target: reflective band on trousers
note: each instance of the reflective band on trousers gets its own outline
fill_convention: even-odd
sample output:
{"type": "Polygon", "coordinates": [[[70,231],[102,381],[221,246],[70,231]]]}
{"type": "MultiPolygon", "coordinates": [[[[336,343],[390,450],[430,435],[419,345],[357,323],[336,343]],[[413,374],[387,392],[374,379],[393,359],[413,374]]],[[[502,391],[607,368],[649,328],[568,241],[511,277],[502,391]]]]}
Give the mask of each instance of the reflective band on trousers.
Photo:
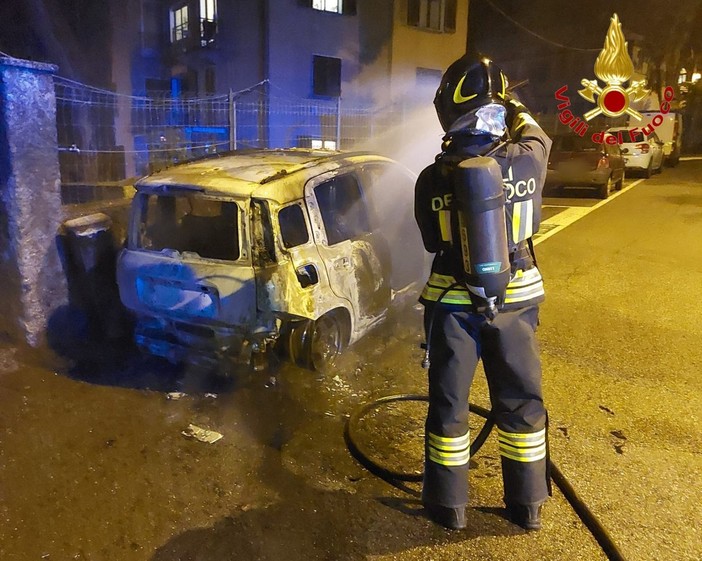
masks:
{"type": "Polygon", "coordinates": [[[545,429],[532,433],[511,433],[497,428],[500,452],[503,457],[516,461],[528,463],[543,460],[546,456],[546,433],[545,429]]]}
{"type": "MultiPolygon", "coordinates": [[[[507,288],[504,304],[524,302],[545,295],[543,281],[538,269],[533,268],[526,271],[518,270],[511,280],[507,288]]],[[[437,302],[444,290],[455,283],[454,276],[432,273],[421,295],[424,300],[437,302]]],[[[447,292],[442,299],[442,303],[448,304],[471,305],[471,299],[469,291],[463,286],[458,285],[447,292]]]]}
{"type": "Polygon", "coordinates": [[[435,463],[446,466],[459,466],[466,465],[470,458],[470,441],[468,431],[465,435],[457,437],[444,437],[428,432],[427,435],[427,450],[429,460],[435,463]]]}

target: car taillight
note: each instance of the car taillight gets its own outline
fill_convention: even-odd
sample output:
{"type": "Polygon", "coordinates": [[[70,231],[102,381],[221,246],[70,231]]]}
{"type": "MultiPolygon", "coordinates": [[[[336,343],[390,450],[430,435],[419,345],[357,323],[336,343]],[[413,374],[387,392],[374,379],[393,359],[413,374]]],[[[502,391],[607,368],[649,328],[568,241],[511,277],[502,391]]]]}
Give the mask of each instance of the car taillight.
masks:
{"type": "Polygon", "coordinates": [[[645,154],[649,152],[650,148],[649,144],[647,143],[640,143],[642,144],[637,144],[635,147],[641,151],[641,153],[645,154]]]}
{"type": "Polygon", "coordinates": [[[602,156],[599,160],[597,164],[597,169],[605,168],[609,167],[609,161],[607,156],[602,156]]]}

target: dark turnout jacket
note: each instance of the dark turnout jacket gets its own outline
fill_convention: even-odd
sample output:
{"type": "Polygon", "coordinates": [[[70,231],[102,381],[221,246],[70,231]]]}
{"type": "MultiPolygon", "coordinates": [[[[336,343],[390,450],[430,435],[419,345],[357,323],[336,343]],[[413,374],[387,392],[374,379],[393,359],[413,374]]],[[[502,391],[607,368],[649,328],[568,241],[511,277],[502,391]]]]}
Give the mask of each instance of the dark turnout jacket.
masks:
{"type": "MultiPolygon", "coordinates": [[[[503,309],[514,309],[538,303],[544,299],[543,281],[529,248],[528,240],[538,231],[541,215],[541,202],[551,141],[529,113],[521,112],[514,117],[510,127],[510,141],[485,142],[485,137],[455,134],[446,145],[445,150],[419,175],[415,189],[415,218],[420,229],[426,250],[435,254],[430,277],[419,300],[425,304],[436,302],[445,290],[457,281],[462,267],[461,247],[457,221],[451,210],[452,197],[451,172],[462,159],[485,155],[495,159],[502,171],[511,275],[503,305],[503,309]]],[[[471,294],[464,285],[457,285],[443,295],[442,303],[456,305],[472,305],[471,294]]]]}

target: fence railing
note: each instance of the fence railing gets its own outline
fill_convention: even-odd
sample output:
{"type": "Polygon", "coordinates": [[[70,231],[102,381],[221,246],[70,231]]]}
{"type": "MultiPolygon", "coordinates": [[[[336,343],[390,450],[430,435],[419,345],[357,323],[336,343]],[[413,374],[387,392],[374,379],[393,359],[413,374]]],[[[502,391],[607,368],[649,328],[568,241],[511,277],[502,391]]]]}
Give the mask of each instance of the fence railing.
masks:
{"type": "Polygon", "coordinates": [[[304,99],[291,96],[266,81],[245,90],[217,96],[173,98],[168,94],[145,96],[130,96],[96,88],[55,76],[59,157],[64,197],[65,202],[78,202],[86,197],[80,193],[88,188],[92,198],[105,198],[120,191],[113,188],[131,184],[135,178],[165,166],[232,149],[300,147],[346,149],[362,144],[401,120],[407,108],[395,104],[378,108],[358,104],[352,105],[343,99],[304,99]]]}

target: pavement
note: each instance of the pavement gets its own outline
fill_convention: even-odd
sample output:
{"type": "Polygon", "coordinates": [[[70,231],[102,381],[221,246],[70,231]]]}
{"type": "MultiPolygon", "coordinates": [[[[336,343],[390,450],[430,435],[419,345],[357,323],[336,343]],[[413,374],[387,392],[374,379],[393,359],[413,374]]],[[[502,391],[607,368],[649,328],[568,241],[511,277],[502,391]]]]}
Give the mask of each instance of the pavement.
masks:
{"type": "MultiPolygon", "coordinates": [[[[421,311],[413,309],[349,349],[336,370],[321,376],[280,363],[261,373],[242,372],[230,379],[211,378],[137,355],[130,347],[107,343],[85,345],[77,354],[61,356],[0,344],[0,557],[3,561],[58,560],[152,561],[297,560],[607,560],[607,556],[557,487],[545,508],[543,531],[528,534],[504,519],[498,450],[494,434],[471,461],[471,497],[468,529],[451,533],[426,520],[418,500],[419,483],[390,484],[372,475],[350,456],[343,440],[344,422],[359,406],[383,395],[426,392],[425,374],[421,367],[421,311]],[[185,434],[190,424],[224,435],[212,444],[185,434]]],[[[701,351],[702,304],[697,296],[702,268],[702,162],[694,159],[639,184],[538,243],[537,256],[548,287],[538,334],[542,350],[545,396],[550,416],[550,446],[553,460],[628,561],[699,561],[702,557],[702,430],[701,351]]],[[[398,470],[421,470],[423,402],[406,402],[378,408],[366,418],[357,436],[375,460],[398,470]]],[[[470,401],[487,407],[487,386],[479,373],[470,401]]],[[[470,428],[476,434],[482,421],[475,415],[470,428]]]]}

